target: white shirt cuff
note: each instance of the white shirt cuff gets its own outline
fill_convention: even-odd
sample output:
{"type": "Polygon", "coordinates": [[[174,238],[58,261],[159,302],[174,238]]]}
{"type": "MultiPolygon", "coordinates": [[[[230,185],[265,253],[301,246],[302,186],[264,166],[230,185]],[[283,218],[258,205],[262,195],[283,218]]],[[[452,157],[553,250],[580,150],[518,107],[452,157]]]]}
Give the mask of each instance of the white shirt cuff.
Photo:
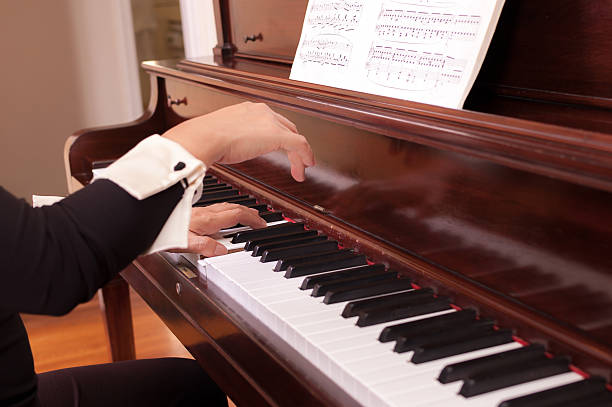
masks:
{"type": "Polygon", "coordinates": [[[167,220],[157,238],[145,254],[173,248],[186,248],[188,244],[188,235],[192,204],[200,198],[202,191],[202,183],[206,168],[204,164],[192,155],[179,144],[158,135],[154,135],[145,139],[123,156],[108,167],[96,173],[95,179],[108,179],[118,185],[135,198],[139,200],[145,199],[174,185],[178,182],[182,183],[185,190],[183,196],[167,220]]]}

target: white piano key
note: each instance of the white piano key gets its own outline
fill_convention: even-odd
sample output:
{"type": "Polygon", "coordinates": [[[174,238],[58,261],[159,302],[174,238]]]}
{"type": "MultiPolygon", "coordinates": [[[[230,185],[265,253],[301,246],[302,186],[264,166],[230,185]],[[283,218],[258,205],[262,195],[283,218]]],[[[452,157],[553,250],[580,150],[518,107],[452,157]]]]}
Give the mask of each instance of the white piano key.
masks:
{"type": "Polygon", "coordinates": [[[389,364],[378,369],[372,360],[360,366],[352,365],[349,367],[359,379],[370,384],[377,384],[385,379],[381,379],[385,371],[389,372],[390,377],[408,376],[418,374],[425,372],[435,372],[435,381],[442,369],[447,365],[478,358],[519,348],[523,346],[516,342],[505,344],[470,352],[416,365],[409,362],[414,352],[407,352],[399,355],[405,355],[406,362],[399,362],[395,364],[389,364]]]}
{"type": "Polygon", "coordinates": [[[243,259],[250,257],[249,253],[244,251],[232,253],[221,256],[209,257],[205,258],[200,261],[201,265],[205,266],[209,264],[218,264],[225,263],[230,264],[233,262],[238,262],[243,259]]]}
{"type": "Polygon", "coordinates": [[[340,314],[348,302],[327,305],[322,302],[322,297],[315,298],[310,296],[311,290],[299,290],[303,277],[292,279],[284,279],[284,272],[272,272],[275,263],[262,263],[246,251],[200,261],[211,270],[209,278],[231,295],[239,297],[245,308],[274,331],[291,346],[315,363],[321,372],[340,385],[350,394],[366,406],[417,405],[432,403],[446,403],[450,405],[462,397],[456,395],[458,383],[443,385],[436,381],[440,371],[445,365],[520,347],[517,343],[502,345],[418,365],[410,364],[411,352],[399,354],[392,351],[395,342],[379,343],[378,337],[385,326],[429,317],[455,311],[451,310],[361,328],[354,325],[358,317],[344,318],[340,314]]]}
{"type": "MultiPolygon", "coordinates": [[[[458,394],[454,394],[450,391],[446,391],[434,392],[435,396],[429,396],[428,399],[422,399],[415,403],[416,392],[395,395],[387,398],[392,406],[405,406],[411,400],[411,405],[422,407],[445,407],[450,405],[460,407],[483,407],[496,406],[503,401],[509,399],[549,389],[555,387],[575,382],[583,379],[583,377],[573,372],[569,372],[509,387],[470,398],[466,398],[458,394]],[[444,398],[439,397],[446,394],[450,395],[444,398]]],[[[445,386],[438,386],[434,389],[445,389],[445,386]]]]}

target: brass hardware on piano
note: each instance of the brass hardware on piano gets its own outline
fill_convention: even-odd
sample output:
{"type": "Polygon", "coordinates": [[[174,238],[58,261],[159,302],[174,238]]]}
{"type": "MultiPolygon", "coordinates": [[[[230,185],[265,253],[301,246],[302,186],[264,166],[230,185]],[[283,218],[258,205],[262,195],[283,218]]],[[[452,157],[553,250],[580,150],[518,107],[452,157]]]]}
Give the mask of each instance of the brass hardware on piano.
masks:
{"type": "Polygon", "coordinates": [[[168,102],[168,106],[170,107],[172,106],[186,105],[188,104],[187,99],[187,97],[173,99],[169,94],[167,98],[168,102]]]}
{"type": "Polygon", "coordinates": [[[250,41],[254,42],[257,41],[263,41],[263,35],[262,33],[258,33],[256,36],[255,34],[247,36],[244,38],[244,42],[246,43],[250,41]]]}

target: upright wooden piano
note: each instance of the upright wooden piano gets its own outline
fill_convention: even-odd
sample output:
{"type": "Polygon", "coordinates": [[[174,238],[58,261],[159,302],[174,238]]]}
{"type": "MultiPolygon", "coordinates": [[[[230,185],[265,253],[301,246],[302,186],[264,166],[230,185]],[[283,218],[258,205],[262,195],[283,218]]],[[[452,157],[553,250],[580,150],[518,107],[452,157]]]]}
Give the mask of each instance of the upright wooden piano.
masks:
{"type": "MultiPolygon", "coordinates": [[[[134,123],[80,131],[67,141],[66,156],[68,176],[72,189],[91,181],[93,167],[121,156],[144,137],[164,131],[186,119],[243,101],[264,102],[294,122],[313,146],[318,165],[307,172],[307,180],[299,185],[291,179],[285,158],[274,154],[236,165],[215,165],[208,173],[284,215],[339,242],[342,247],[367,256],[369,262],[382,263],[419,287],[432,289],[438,298],[448,297],[453,309],[473,309],[481,319],[493,318],[496,330],[511,329],[515,341],[545,345],[548,358],[571,358],[571,370],[585,376],[612,378],[612,8],[607,1],[575,0],[507,0],[489,52],[464,109],[455,110],[288,80],[308,0],[219,0],[215,2],[219,44],[211,57],[173,61],[155,61],[142,64],[152,78],[153,90],[148,112],[134,123]]],[[[382,405],[346,385],[351,377],[338,378],[310,354],[300,352],[235,298],[185,257],[163,253],[141,257],[103,290],[114,360],[134,357],[126,282],[142,296],[200,363],[239,406],[315,406],[382,405]]],[[[417,385],[411,376],[386,377],[382,367],[378,384],[366,391],[378,392],[386,382],[396,380],[408,392],[417,385]]],[[[347,338],[345,351],[368,352],[347,338]]],[[[596,401],[578,405],[610,405],[604,395],[596,401]]],[[[407,405],[391,394],[389,405],[407,405]]],[[[471,400],[458,396],[457,406],[471,400]]]]}

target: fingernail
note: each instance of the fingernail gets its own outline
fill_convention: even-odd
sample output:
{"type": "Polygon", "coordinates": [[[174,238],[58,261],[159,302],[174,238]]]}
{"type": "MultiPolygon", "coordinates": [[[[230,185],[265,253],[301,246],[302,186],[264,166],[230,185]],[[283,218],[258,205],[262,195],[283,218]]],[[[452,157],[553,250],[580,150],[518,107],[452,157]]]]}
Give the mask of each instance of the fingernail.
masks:
{"type": "Polygon", "coordinates": [[[222,255],[227,253],[227,248],[226,250],[225,246],[218,244],[215,249],[214,254],[216,256],[222,255]]]}

